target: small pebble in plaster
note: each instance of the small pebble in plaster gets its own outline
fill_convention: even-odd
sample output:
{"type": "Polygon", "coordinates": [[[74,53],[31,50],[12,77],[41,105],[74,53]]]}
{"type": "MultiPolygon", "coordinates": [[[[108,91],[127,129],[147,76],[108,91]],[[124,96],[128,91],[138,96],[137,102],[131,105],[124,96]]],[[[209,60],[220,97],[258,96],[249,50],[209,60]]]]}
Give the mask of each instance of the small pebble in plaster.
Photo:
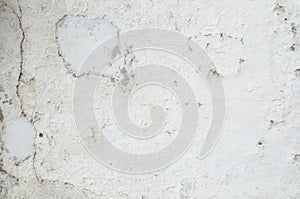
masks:
{"type": "Polygon", "coordinates": [[[207,43],[205,48],[207,49],[209,47],[210,43],[207,43]]]}
{"type": "Polygon", "coordinates": [[[5,149],[7,149],[8,152],[10,156],[16,158],[18,162],[19,161],[22,161],[28,157],[34,154],[34,142],[35,134],[33,126],[27,121],[23,118],[14,118],[6,123],[5,125],[3,137],[2,137],[5,149]]]}
{"type": "Polygon", "coordinates": [[[295,46],[297,45],[293,44],[292,45],[290,48],[291,51],[295,51],[295,46]]]}
{"type": "Polygon", "coordinates": [[[243,36],[240,40],[241,44],[244,45],[244,41],[243,36]]]}
{"type": "Polygon", "coordinates": [[[298,69],[295,70],[295,75],[300,78],[300,68],[298,69]]]}
{"type": "Polygon", "coordinates": [[[241,64],[245,62],[245,60],[241,58],[239,60],[239,64],[241,64]]]}
{"type": "Polygon", "coordinates": [[[220,38],[221,40],[224,39],[224,34],[222,33],[220,33],[220,38]]]}
{"type": "Polygon", "coordinates": [[[294,160],[297,161],[299,161],[300,159],[300,154],[295,154],[294,156],[294,160]]]}

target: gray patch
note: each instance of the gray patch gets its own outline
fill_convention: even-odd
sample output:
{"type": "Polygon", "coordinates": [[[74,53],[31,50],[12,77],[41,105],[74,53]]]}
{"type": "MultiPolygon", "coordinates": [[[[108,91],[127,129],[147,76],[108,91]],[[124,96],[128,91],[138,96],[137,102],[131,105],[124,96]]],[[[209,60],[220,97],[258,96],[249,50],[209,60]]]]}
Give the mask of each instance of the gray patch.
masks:
{"type": "Polygon", "coordinates": [[[3,112],[1,108],[0,109],[0,122],[3,122],[4,118],[3,112]]]}
{"type": "Polygon", "coordinates": [[[119,54],[121,54],[120,49],[117,45],[113,50],[112,52],[112,56],[111,59],[113,59],[119,54]]]}
{"type": "Polygon", "coordinates": [[[300,77],[300,68],[295,70],[295,74],[299,79],[300,77]]]}

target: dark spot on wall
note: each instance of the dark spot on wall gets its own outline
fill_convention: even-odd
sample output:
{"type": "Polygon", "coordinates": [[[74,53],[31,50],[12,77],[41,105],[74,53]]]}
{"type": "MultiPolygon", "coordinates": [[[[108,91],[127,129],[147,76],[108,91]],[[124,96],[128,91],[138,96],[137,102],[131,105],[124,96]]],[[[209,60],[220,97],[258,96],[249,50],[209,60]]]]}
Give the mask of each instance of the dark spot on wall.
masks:
{"type": "Polygon", "coordinates": [[[41,137],[43,137],[43,133],[39,133],[39,137],[43,138],[41,137]]]}
{"type": "Polygon", "coordinates": [[[220,33],[220,38],[223,39],[224,39],[224,34],[222,33],[220,33]]]}
{"type": "Polygon", "coordinates": [[[209,72],[209,75],[207,76],[212,76],[210,75],[215,76],[222,77],[220,73],[218,73],[215,69],[211,69],[209,72]]]}
{"type": "Polygon", "coordinates": [[[6,103],[10,105],[12,105],[13,100],[11,99],[7,100],[2,101],[3,104],[7,104],[6,103]]]}
{"type": "Polygon", "coordinates": [[[210,44],[211,43],[207,43],[205,48],[208,48],[210,44]]]}
{"type": "Polygon", "coordinates": [[[300,154],[295,154],[294,157],[295,162],[296,161],[300,160],[300,154]]]}
{"type": "Polygon", "coordinates": [[[243,36],[240,40],[241,44],[244,45],[244,43],[243,36]]]}
{"type": "Polygon", "coordinates": [[[295,74],[299,79],[300,77],[300,68],[299,68],[295,70],[295,74]]]}
{"type": "Polygon", "coordinates": [[[263,144],[263,141],[258,141],[258,143],[256,143],[260,146],[263,146],[264,142],[263,144]]]}
{"type": "Polygon", "coordinates": [[[130,4],[126,4],[126,8],[129,9],[132,7],[130,4]]]}
{"type": "Polygon", "coordinates": [[[295,34],[297,34],[297,29],[294,23],[292,23],[291,26],[291,32],[295,34]]]}
{"type": "Polygon", "coordinates": [[[0,122],[3,122],[4,118],[4,117],[1,107],[0,109],[0,122]]]}
{"type": "Polygon", "coordinates": [[[119,54],[121,54],[119,46],[116,46],[113,50],[112,52],[111,59],[113,59],[119,54]]]}
{"type": "Polygon", "coordinates": [[[279,4],[280,3],[277,3],[274,9],[275,13],[276,11],[278,16],[279,14],[280,13],[286,12],[285,11],[285,7],[284,6],[279,4]]]}
{"type": "Polygon", "coordinates": [[[291,51],[295,51],[296,47],[295,49],[296,44],[292,44],[292,46],[290,48],[291,51]]]}

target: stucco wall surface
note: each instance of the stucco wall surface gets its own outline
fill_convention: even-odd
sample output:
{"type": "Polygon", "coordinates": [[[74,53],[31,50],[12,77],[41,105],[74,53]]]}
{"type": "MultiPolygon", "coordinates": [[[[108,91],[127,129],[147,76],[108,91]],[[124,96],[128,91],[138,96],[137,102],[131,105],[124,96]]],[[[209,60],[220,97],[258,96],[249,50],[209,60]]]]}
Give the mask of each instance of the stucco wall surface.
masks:
{"type": "Polygon", "coordinates": [[[1,145],[0,167],[1,197],[8,198],[227,198],[300,198],[300,7],[300,0],[254,0],[250,1],[218,0],[179,0],[175,1],[145,0],[141,1],[117,0],[13,1],[2,0],[0,4],[0,109],[1,145]],[[95,75],[97,71],[80,71],[80,67],[95,48],[107,40],[124,32],[144,28],[156,28],[176,31],[200,46],[209,57],[215,67],[211,74],[222,80],[225,94],[225,118],[222,131],[213,150],[204,158],[200,158],[200,151],[212,118],[212,103],[204,81],[187,62],[167,52],[150,50],[131,52],[129,47],[120,45],[118,50],[126,52],[124,59],[111,65],[100,80],[95,93],[95,114],[104,135],[112,143],[123,151],[135,153],[146,153],[164,148],[174,140],[180,127],[181,113],[176,97],[169,91],[160,86],[138,89],[130,100],[128,107],[130,117],[137,126],[146,126],[152,121],[148,106],[159,105],[170,111],[165,116],[166,122],[162,132],[151,140],[137,140],[122,134],[115,122],[110,105],[112,92],[119,83],[124,91],[130,89],[128,83],[123,81],[125,77],[130,80],[135,77],[130,72],[142,65],[152,63],[171,66],[186,79],[198,100],[199,124],[196,135],[189,149],[174,163],[157,171],[135,174],[115,170],[102,164],[87,151],[78,133],[73,108],[73,98],[75,83],[78,79],[95,75]]]}

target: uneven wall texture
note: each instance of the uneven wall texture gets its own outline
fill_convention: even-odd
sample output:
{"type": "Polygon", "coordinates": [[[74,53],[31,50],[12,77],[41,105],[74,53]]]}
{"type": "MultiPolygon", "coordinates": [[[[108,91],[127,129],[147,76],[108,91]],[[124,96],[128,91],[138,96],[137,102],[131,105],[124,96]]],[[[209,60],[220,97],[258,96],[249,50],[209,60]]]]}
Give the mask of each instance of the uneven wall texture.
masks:
{"type": "Polygon", "coordinates": [[[160,1],[155,0],[133,1],[84,0],[46,1],[2,1],[0,5],[0,110],[1,142],[0,177],[1,182],[0,195],[4,198],[300,198],[300,18],[300,0],[262,0],[248,1],[194,0],[160,1]],[[191,40],[197,42],[208,55],[215,65],[214,75],[222,79],[226,97],[226,117],[221,135],[213,151],[203,159],[199,158],[200,149],[211,119],[211,103],[203,82],[185,62],[164,52],[138,52],[128,59],[123,69],[117,66],[111,68],[102,78],[95,96],[99,103],[95,103],[96,115],[102,125],[103,132],[109,140],[123,150],[132,152],[157,150],[165,146],[173,140],[179,127],[177,121],[180,116],[175,98],[172,93],[161,88],[150,88],[145,92],[136,92],[130,103],[130,115],[133,121],[140,126],[147,125],[151,119],[147,110],[137,102],[160,104],[172,110],[166,117],[167,122],[164,132],[155,140],[147,142],[128,139],[118,131],[113,121],[109,104],[111,91],[120,80],[128,66],[133,67],[149,62],[171,65],[185,77],[193,89],[202,92],[195,92],[199,101],[200,122],[198,134],[188,151],[175,163],[161,170],[142,174],[133,174],[116,171],[101,164],[87,152],[78,135],[72,107],[73,91],[76,79],[83,77],[78,69],[92,50],[106,40],[123,32],[148,27],[152,27],[177,31],[191,40]]]}

